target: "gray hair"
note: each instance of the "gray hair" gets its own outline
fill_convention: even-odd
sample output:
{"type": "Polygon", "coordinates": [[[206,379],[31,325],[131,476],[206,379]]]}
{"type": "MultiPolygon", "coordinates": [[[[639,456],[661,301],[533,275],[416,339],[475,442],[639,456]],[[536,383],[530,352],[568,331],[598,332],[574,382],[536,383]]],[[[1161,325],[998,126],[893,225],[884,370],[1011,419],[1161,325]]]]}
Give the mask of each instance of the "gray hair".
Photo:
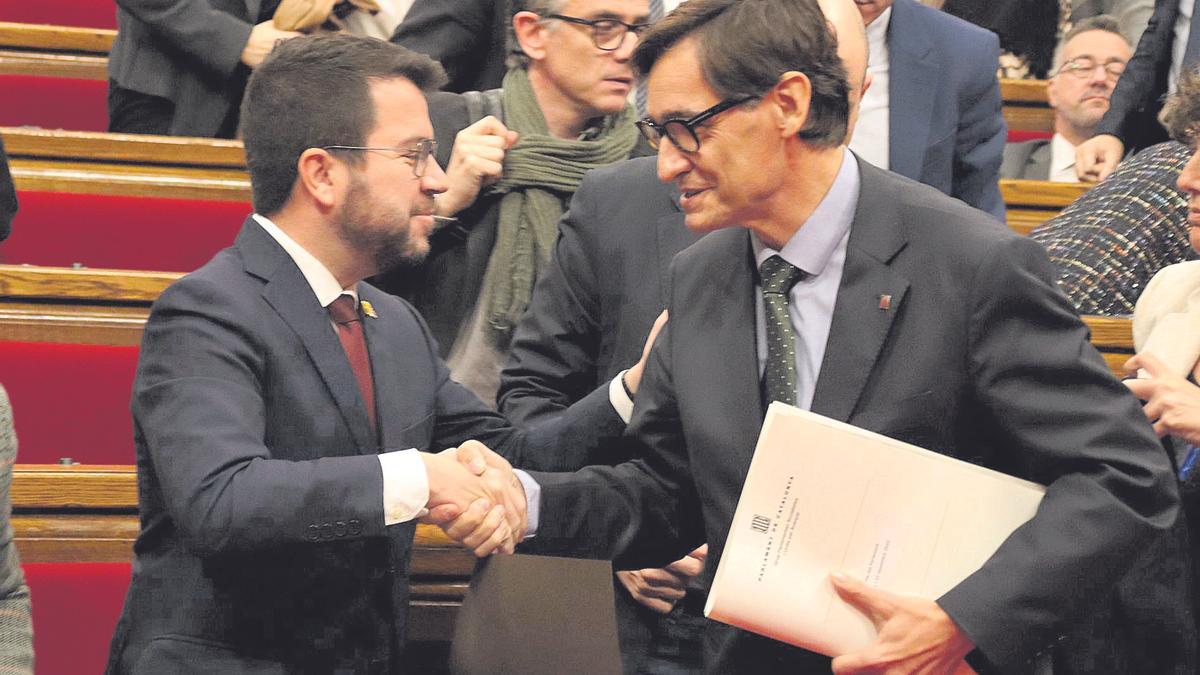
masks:
{"type": "Polygon", "coordinates": [[[1063,64],[1063,54],[1066,44],[1075,37],[1083,33],[1093,31],[1101,31],[1111,33],[1118,36],[1126,45],[1130,47],[1128,40],[1120,29],[1120,22],[1113,15],[1102,14],[1087,18],[1075,24],[1064,36],[1056,46],[1054,52],[1052,73],[1056,74],[1063,64]]]}
{"type": "Polygon", "coordinates": [[[524,11],[531,12],[543,17],[559,12],[568,0],[511,0],[501,4],[505,6],[496,10],[504,9],[507,13],[509,20],[506,31],[507,39],[507,52],[506,65],[509,69],[516,68],[528,68],[530,61],[529,57],[523,52],[514,32],[512,24],[512,18],[516,13],[524,11]]]}

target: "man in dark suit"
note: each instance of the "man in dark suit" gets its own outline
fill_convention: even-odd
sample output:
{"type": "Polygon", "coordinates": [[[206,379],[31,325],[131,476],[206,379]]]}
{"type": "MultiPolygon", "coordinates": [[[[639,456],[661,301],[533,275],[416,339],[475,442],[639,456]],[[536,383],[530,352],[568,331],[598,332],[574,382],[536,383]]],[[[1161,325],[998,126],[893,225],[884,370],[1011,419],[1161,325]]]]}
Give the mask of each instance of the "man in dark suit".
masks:
{"type": "Polygon", "coordinates": [[[506,71],[509,18],[508,0],[416,0],[391,37],[392,42],[429,55],[442,64],[450,79],[445,89],[452,92],[482,91],[499,87],[506,71]]]}
{"type": "Polygon", "coordinates": [[[559,219],[585,171],[624,159],[641,150],[628,97],[635,80],[629,61],[639,33],[648,25],[648,0],[516,0],[512,3],[511,28],[521,52],[512,56],[503,89],[463,94],[441,93],[430,95],[430,114],[448,177],[448,190],[437,198],[438,215],[458,222],[433,234],[431,256],[420,266],[397,271],[378,280],[381,287],[409,299],[427,320],[457,379],[487,402],[494,401],[500,368],[507,353],[512,329],[525,309],[538,271],[549,257],[559,219]]]}
{"type": "MultiPolygon", "coordinates": [[[[1133,400],[1087,343],[1087,333],[1055,286],[1038,246],[926,187],[873,168],[846,152],[847,85],[819,11],[811,0],[693,0],[648,33],[634,60],[649,75],[651,123],[642,129],[659,147],[659,178],[674,181],[689,230],[710,234],[675,258],[666,281],[670,320],[651,354],[628,434],[636,460],[614,467],[590,467],[572,475],[533,474],[541,487],[534,551],[610,557],[623,569],[660,564],[706,540],[710,547],[709,579],[719,561],[767,401],[784,400],[839,420],[1048,485],[1039,514],[1011,537],[981,569],[936,601],[886,594],[846,578],[836,581],[840,594],[874,619],[880,635],[868,649],[835,660],[836,672],[873,672],[889,659],[896,672],[952,672],[968,654],[979,669],[1015,670],[1050,646],[1130,564],[1140,548],[1173,524],[1179,502],[1170,464],[1133,400]],[[767,346],[790,343],[793,353],[767,346]]],[[[706,667],[713,672],[828,672],[829,659],[730,628],[712,626],[706,637],[706,667]]]]}
{"type": "Polygon", "coordinates": [[[445,175],[431,158],[433,133],[422,93],[443,81],[434,61],[382,41],[338,35],[292,40],[278,47],[249,81],[245,109],[245,139],[255,207],[233,246],[162,293],[148,320],[133,395],[141,522],[132,583],[112,644],[109,671],[123,673],[401,672],[406,620],[409,559],[416,519],[428,508],[436,517],[463,516],[447,533],[481,555],[510,549],[523,528],[524,504],[517,477],[503,462],[471,474],[450,454],[429,454],[478,437],[520,463],[584,463],[624,426],[607,401],[585,402],[550,425],[519,433],[450,378],[426,326],[411,306],[359,281],[389,265],[416,261],[427,251],[434,195],[445,189],[445,175]]]}
{"type": "Polygon", "coordinates": [[[997,76],[999,44],[995,34],[912,0],[855,0],[867,25],[871,56],[869,72],[874,81],[863,96],[861,116],[850,148],[873,164],[929,185],[1004,221],[1004,206],[997,183],[1006,133],[997,76]]]}
{"type": "Polygon", "coordinates": [[[280,0],[117,0],[118,32],[108,60],[109,90],[109,131],[166,135],[232,138],[237,134],[239,105],[248,75],[279,40],[292,38],[300,34],[276,29],[271,20],[280,0]]]}
{"type": "Polygon", "coordinates": [[[9,236],[11,230],[11,226],[18,209],[18,204],[14,182],[8,165],[7,156],[5,152],[2,139],[0,139],[0,242],[9,236]]]}
{"type": "Polygon", "coordinates": [[[1166,95],[1173,91],[1181,69],[1195,67],[1200,51],[1200,34],[1193,40],[1192,29],[1200,20],[1199,5],[1193,4],[1189,15],[1182,13],[1180,0],[1156,0],[1154,11],[1129,63],[1112,95],[1109,109],[1097,127],[1095,136],[1077,148],[1076,169],[1082,180],[1103,180],[1115,167],[1125,154],[1168,140],[1167,133],[1157,119],[1166,95]]]}
{"type": "Polygon", "coordinates": [[[1109,99],[1131,55],[1129,44],[1121,33],[1119,23],[1112,16],[1102,15],[1085,19],[1075,25],[1064,37],[1055,53],[1053,75],[1045,85],[1049,105],[1055,111],[1053,136],[1048,139],[1033,139],[1023,142],[1006,144],[1000,173],[1002,178],[1066,182],[1079,182],[1075,166],[1076,147],[1094,135],[1096,127],[1109,107],[1109,99]]]}

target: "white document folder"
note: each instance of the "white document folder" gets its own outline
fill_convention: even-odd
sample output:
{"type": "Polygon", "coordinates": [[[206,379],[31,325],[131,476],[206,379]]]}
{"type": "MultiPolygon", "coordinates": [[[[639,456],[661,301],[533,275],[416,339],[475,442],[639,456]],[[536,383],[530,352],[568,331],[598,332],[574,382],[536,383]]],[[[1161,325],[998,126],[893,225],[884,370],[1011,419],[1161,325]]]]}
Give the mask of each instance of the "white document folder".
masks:
{"type": "Polygon", "coordinates": [[[833,657],[859,649],[873,641],[876,631],[868,619],[838,597],[827,576],[839,571],[895,593],[936,599],[978,569],[1014,530],[1033,517],[1046,489],[1040,485],[942,455],[800,409],[776,402],[768,410],[704,613],[710,618],[833,657]]]}

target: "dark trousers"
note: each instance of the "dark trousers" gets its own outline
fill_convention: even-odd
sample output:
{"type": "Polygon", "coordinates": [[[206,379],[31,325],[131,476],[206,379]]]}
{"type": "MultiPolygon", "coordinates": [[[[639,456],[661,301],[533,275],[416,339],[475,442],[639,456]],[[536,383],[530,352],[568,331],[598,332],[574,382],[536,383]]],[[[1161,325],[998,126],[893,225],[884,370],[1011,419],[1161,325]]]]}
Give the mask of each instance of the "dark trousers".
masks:
{"type": "Polygon", "coordinates": [[[108,132],[168,135],[174,111],[174,105],[170,100],[122,88],[110,79],[107,99],[109,118],[108,132]]]}
{"type": "MultiPolygon", "coordinates": [[[[109,118],[108,131],[120,133],[166,135],[170,135],[176,105],[171,100],[123,88],[110,78],[107,98],[109,118]]],[[[239,107],[234,105],[215,137],[220,138],[234,138],[237,133],[239,121],[239,107]]]]}

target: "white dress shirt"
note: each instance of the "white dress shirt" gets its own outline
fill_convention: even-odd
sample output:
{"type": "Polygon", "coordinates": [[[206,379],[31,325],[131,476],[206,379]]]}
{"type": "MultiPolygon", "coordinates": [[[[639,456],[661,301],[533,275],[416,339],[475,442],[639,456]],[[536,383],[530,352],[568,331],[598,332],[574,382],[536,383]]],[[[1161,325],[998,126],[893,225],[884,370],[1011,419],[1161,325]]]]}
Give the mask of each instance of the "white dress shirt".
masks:
{"type": "Polygon", "coordinates": [[[1172,44],[1172,57],[1168,75],[1168,95],[1175,92],[1190,32],[1192,14],[1195,0],[1179,0],[1179,12],[1173,29],[1174,37],[1172,44]]]}
{"type": "Polygon", "coordinates": [[[859,117],[849,147],[859,156],[879,168],[889,169],[890,155],[889,108],[890,104],[889,85],[889,58],[887,42],[887,33],[893,8],[889,7],[866,27],[869,51],[868,72],[872,77],[872,84],[862,98],[859,108],[859,117]]]}
{"type": "MultiPolygon", "coordinates": [[[[429,488],[427,472],[416,448],[378,454],[383,476],[383,501],[385,525],[392,525],[408,521],[422,515],[429,498],[429,488]]],[[[264,216],[255,213],[253,218],[274,238],[293,260],[309,284],[322,307],[327,307],[342,294],[350,294],[357,302],[358,296],[356,288],[343,289],[328,268],[276,225],[264,216]]],[[[336,325],[330,320],[331,330],[336,334],[336,325]]]]}
{"type": "Polygon", "coordinates": [[[1075,157],[1076,147],[1061,135],[1055,132],[1050,142],[1051,154],[1048,176],[1048,180],[1054,182],[1079,182],[1075,167],[1075,157]]]}

